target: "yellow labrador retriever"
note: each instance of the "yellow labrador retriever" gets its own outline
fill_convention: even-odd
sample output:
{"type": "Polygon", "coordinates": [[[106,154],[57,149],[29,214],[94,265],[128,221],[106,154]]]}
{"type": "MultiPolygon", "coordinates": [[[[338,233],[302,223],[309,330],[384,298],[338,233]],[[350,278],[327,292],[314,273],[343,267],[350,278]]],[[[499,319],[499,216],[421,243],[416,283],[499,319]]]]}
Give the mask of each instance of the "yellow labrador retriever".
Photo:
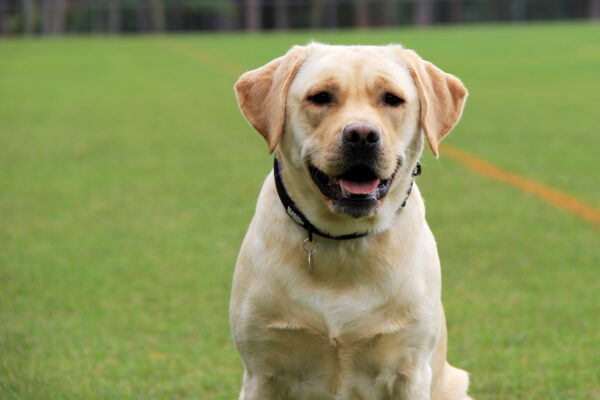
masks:
{"type": "Polygon", "coordinates": [[[424,202],[413,178],[420,172],[419,158],[423,150],[425,137],[436,157],[440,140],[454,127],[461,115],[467,92],[460,80],[420,58],[416,53],[398,46],[333,46],[312,43],[305,47],[293,47],[287,54],[241,76],[235,86],[239,107],[248,121],[264,137],[275,156],[274,170],[266,179],[236,265],[230,308],[230,321],[234,343],[245,367],[240,400],[300,399],[350,399],[467,400],[468,374],[446,363],[446,325],[441,299],[440,263],[434,238],[426,222],[424,202]]]}

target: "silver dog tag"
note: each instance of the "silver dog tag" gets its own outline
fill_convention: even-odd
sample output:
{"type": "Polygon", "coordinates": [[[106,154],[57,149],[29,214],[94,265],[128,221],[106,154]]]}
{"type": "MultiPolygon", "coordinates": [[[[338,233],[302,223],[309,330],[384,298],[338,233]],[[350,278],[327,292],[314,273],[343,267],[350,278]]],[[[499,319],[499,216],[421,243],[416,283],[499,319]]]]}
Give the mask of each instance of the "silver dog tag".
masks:
{"type": "Polygon", "coordinates": [[[316,239],[311,241],[308,237],[303,242],[302,246],[304,251],[307,253],[308,257],[308,264],[309,274],[313,275],[312,274],[313,271],[311,259],[312,261],[312,255],[316,253],[319,247],[319,243],[316,239]]]}

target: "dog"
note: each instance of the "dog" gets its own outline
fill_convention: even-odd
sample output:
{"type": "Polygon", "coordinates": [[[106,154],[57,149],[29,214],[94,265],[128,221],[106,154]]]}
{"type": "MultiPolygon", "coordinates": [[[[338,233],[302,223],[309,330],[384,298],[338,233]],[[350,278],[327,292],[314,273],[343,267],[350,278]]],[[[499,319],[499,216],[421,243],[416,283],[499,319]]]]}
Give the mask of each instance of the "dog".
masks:
{"type": "Polygon", "coordinates": [[[446,362],[447,330],[441,299],[441,271],[435,240],[427,224],[423,199],[414,181],[420,170],[419,160],[426,140],[437,158],[439,143],[460,119],[468,92],[461,81],[399,45],[375,46],[336,46],[315,43],[293,47],[283,56],[242,75],[234,86],[239,106],[247,121],[263,136],[275,158],[274,168],[265,181],[259,196],[256,210],[242,245],[234,273],[230,309],[230,322],[234,346],[241,356],[245,370],[239,400],[299,399],[350,399],[467,400],[468,374],[446,362]]]}

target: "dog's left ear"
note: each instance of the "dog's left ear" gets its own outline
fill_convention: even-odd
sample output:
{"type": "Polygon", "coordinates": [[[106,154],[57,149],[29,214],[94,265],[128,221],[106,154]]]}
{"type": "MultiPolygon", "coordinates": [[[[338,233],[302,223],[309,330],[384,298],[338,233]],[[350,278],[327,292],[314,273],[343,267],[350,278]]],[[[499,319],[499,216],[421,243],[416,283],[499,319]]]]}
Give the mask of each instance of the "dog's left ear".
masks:
{"type": "Polygon", "coordinates": [[[433,153],[438,158],[438,144],[452,129],[460,118],[468,92],[460,80],[456,77],[441,70],[429,62],[425,61],[415,52],[411,50],[401,49],[402,57],[407,63],[411,74],[419,92],[421,107],[421,124],[433,153]]]}
{"type": "Polygon", "coordinates": [[[270,152],[274,150],[283,131],[285,120],[285,103],[288,89],[303,59],[304,47],[295,46],[283,56],[278,58],[259,68],[245,73],[239,78],[235,85],[235,91],[240,109],[247,120],[265,139],[268,143],[270,152]]]}

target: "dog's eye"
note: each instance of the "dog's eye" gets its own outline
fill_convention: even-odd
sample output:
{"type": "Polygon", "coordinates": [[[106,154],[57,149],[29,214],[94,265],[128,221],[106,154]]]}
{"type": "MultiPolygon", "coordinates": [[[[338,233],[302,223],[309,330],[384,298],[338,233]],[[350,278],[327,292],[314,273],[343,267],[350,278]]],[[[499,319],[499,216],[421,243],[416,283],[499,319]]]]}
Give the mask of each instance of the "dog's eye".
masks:
{"type": "Polygon", "coordinates": [[[391,93],[387,92],[384,96],[384,102],[388,105],[395,107],[401,105],[405,103],[405,100],[391,93]]]}
{"type": "Polygon", "coordinates": [[[329,93],[324,91],[308,97],[308,100],[314,104],[319,105],[326,105],[331,103],[332,101],[332,95],[329,93]]]}

